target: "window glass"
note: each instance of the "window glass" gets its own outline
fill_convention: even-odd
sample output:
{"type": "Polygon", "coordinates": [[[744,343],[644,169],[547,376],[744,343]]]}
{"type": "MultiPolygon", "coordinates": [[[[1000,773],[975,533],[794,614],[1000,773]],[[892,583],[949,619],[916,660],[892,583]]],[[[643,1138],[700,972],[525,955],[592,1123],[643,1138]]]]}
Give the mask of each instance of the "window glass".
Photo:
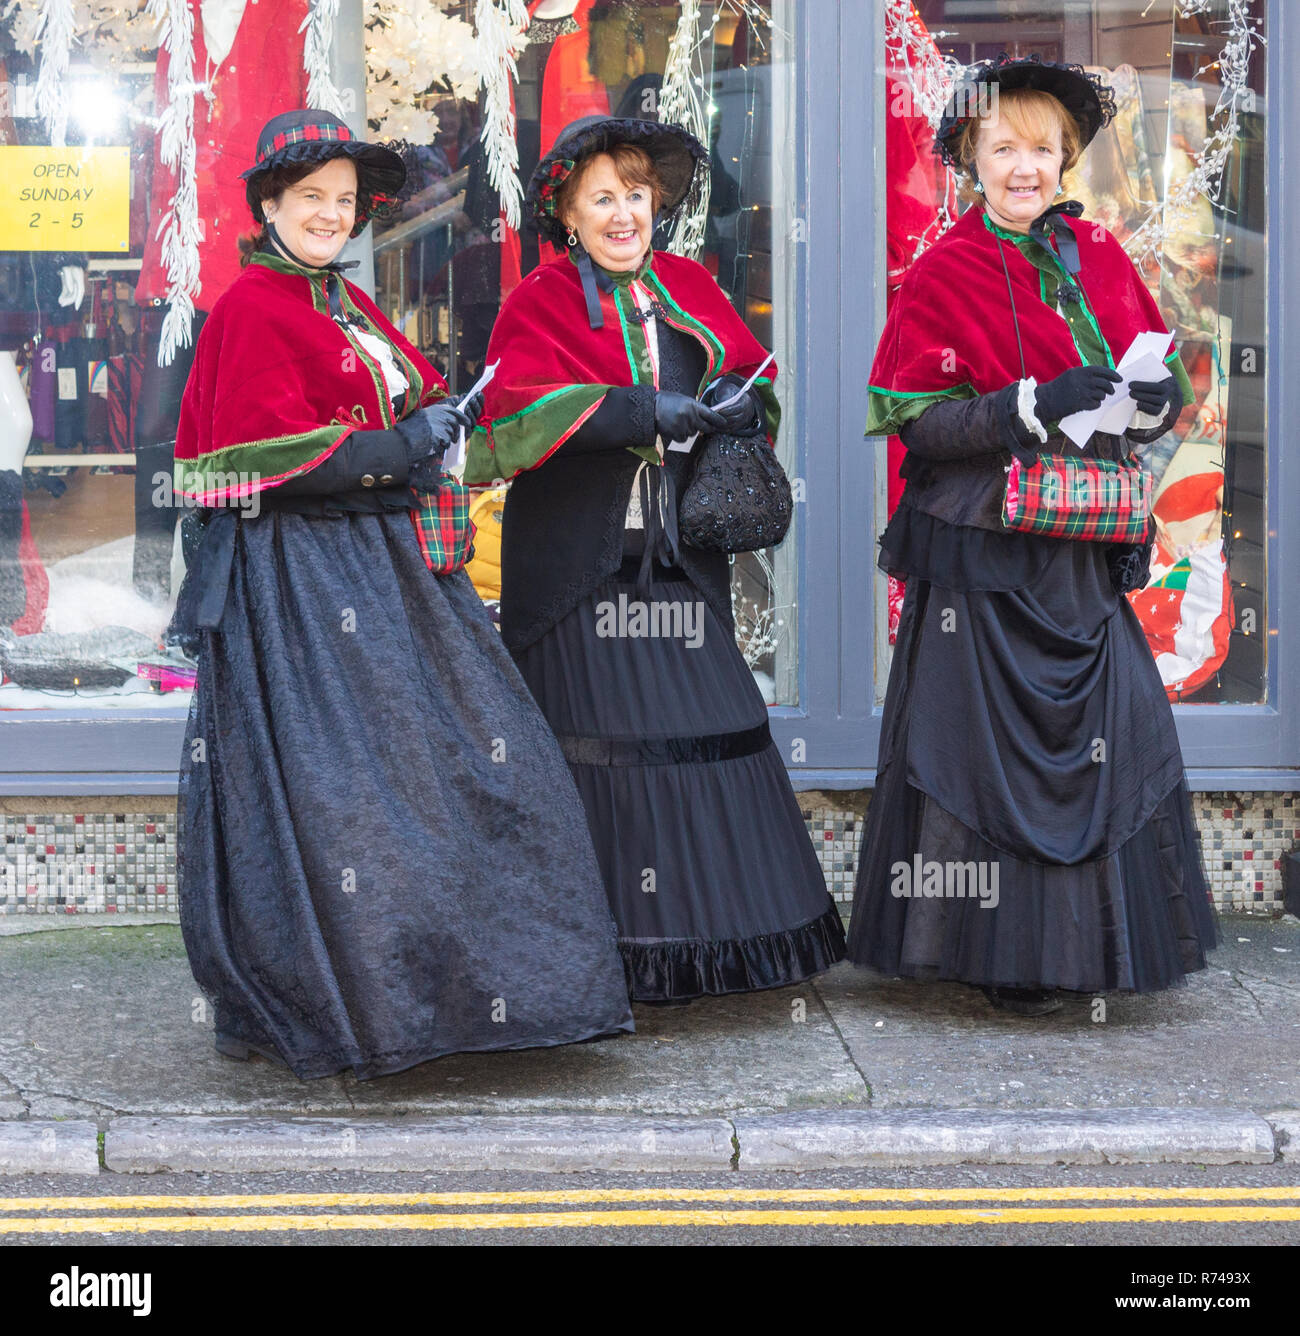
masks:
{"type": "MultiPolygon", "coordinates": [[[[271,115],[309,102],[307,0],[244,5],[190,3],[189,70],[176,69],[143,2],[75,7],[67,73],[53,78],[58,115],[36,97],[44,55],[59,46],[59,32],[37,37],[44,5],[25,2],[0,8],[0,279],[0,709],[129,707],[184,712],[195,665],[166,634],[197,527],[171,491],[172,445],[195,340],[213,303],[239,274],[237,238],[252,227],[239,175],[252,161],[257,133],[271,115]],[[193,267],[192,316],[175,297],[178,260],[193,267]],[[193,168],[173,166],[168,144],[187,146],[192,124],[193,168]]],[[[657,118],[670,65],[681,68],[675,117],[692,108],[714,170],[684,239],[659,238],[704,263],[759,339],[776,351],[784,412],[778,452],[792,478],[798,473],[792,242],[772,218],[794,216],[792,4],[734,0],[684,5],[623,0],[545,0],[529,4],[530,24],[509,91],[516,118],[512,143],[522,184],[565,123],[594,112],[657,118]]],[[[466,0],[367,0],[328,17],[335,65],[362,73],[370,137],[402,146],[413,166],[397,214],[350,245],[357,281],[372,287],[382,308],[462,391],[477,377],[503,296],[551,251],[528,232],[506,228],[482,142],[485,108],[478,6],[466,0]]],[[[797,704],[795,661],[797,526],[781,549],[736,557],[733,582],[738,641],[771,702],[797,704]]],[[[476,582],[490,601],[501,498],[479,498],[476,582]]],[[[344,110],[357,119],[362,88],[341,83],[344,110]]]]}
{"type": "MultiPolygon", "coordinates": [[[[955,68],[1001,53],[1077,63],[1103,76],[1114,88],[1118,110],[1066,183],[1068,195],[1121,240],[1174,333],[1196,397],[1150,455],[1157,539],[1148,586],[1129,596],[1172,701],[1191,703],[1261,703],[1266,697],[1268,618],[1265,598],[1267,441],[1265,410],[1267,283],[1264,0],[1093,0],[1089,3],[1026,3],[1010,0],[888,0],[884,89],[893,111],[885,117],[889,164],[886,177],[890,293],[894,293],[908,265],[957,215],[955,179],[930,152],[930,127],[955,68]]],[[[898,502],[901,444],[889,441],[888,509],[898,502]]],[[[891,624],[896,625],[900,589],[881,578],[891,624]]]]}
{"type": "MultiPolygon", "coordinates": [[[[519,180],[525,189],[533,169],[566,124],[590,113],[659,120],[675,38],[688,64],[687,98],[698,110],[697,132],[708,138],[711,168],[707,196],[674,235],[658,234],[655,242],[697,259],[711,272],[758,339],[777,353],[783,414],[779,454],[793,477],[797,434],[791,306],[773,299],[789,280],[784,228],[773,229],[773,217],[790,213],[791,165],[772,145],[792,142],[783,129],[791,113],[789,29],[781,8],[723,2],[684,6],[616,0],[560,0],[535,6],[512,89],[519,180]]],[[[452,73],[394,102],[389,47],[401,33],[372,36],[367,109],[379,134],[398,133],[414,146],[419,168],[409,180],[400,212],[375,232],[376,288],[382,308],[447,374],[454,390],[467,390],[483,369],[489,336],[504,298],[525,274],[558,254],[528,229],[507,227],[482,136],[487,94],[456,87],[452,73]]],[[[794,664],[797,531],[780,550],[738,555],[733,562],[733,600],[738,642],[771,703],[797,704],[794,664]]],[[[476,500],[479,558],[469,569],[482,596],[491,603],[499,594],[500,494],[476,500]]],[[[468,26],[473,6],[448,6],[445,21],[468,26]]]]}

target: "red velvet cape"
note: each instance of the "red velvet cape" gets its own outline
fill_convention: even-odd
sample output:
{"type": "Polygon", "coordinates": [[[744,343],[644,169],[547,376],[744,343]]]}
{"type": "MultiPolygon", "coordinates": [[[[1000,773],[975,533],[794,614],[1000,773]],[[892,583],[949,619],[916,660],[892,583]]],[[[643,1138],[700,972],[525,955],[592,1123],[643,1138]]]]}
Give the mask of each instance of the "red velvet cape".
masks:
{"type": "Polygon", "coordinates": [[[183,398],[175,449],[176,491],[208,506],[254,494],[324,461],[357,427],[381,429],[447,394],[444,380],[418,350],[400,334],[361,290],[340,279],[342,303],[351,316],[363,315],[371,329],[393,345],[397,362],[411,383],[395,416],[376,360],[328,314],[325,273],[299,270],[278,258],[259,254],[216,303],[200,334],[183,398]]]}
{"type": "MultiPolygon", "coordinates": [[[[644,327],[626,318],[633,309],[624,275],[612,293],[599,292],[604,327],[591,329],[577,265],[566,255],[529,273],[504,303],[490,339],[487,362],[501,362],[487,391],[483,424],[472,436],[464,480],[477,484],[506,480],[543,462],[596,410],[609,387],[654,383],[654,367],[646,352],[644,327]]],[[[768,356],[707,270],[695,261],[673,255],[653,253],[636,278],[668,312],[666,322],[700,341],[707,355],[707,369],[700,388],[731,371],[747,379],[768,356]]],[[[771,363],[755,386],[765,400],[770,440],[775,440],[780,411],[771,387],[777,366],[771,363]]],[[[645,456],[654,464],[659,457],[650,449],[645,456]]]]}
{"type": "MultiPolygon", "coordinates": [[[[911,266],[887,318],[870,375],[870,390],[899,398],[957,391],[973,395],[994,392],[1027,374],[1042,384],[1082,362],[1066,322],[1041,299],[1039,273],[1009,240],[1002,243],[1015,300],[1025,364],[1022,374],[1006,278],[998,251],[998,239],[985,225],[982,208],[972,208],[911,266]]],[[[1081,270],[1077,277],[1108,348],[1112,367],[1139,332],[1167,330],[1158,308],[1119,242],[1105,228],[1086,220],[1066,218],[1078,241],[1081,270]]]]}

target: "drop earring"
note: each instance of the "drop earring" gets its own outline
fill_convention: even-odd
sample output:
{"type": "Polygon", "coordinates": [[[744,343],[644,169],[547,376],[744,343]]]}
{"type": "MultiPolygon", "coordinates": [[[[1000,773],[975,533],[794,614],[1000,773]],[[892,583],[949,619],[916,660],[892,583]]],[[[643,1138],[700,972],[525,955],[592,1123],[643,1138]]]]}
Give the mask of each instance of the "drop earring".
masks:
{"type": "Polygon", "coordinates": [[[569,247],[573,247],[577,245],[578,238],[571,227],[567,234],[567,243],[569,247]]]}
{"type": "Polygon", "coordinates": [[[980,194],[984,194],[984,187],[982,182],[977,179],[974,183],[973,188],[976,193],[980,194]]]}
{"type": "Polygon", "coordinates": [[[1059,196],[1065,193],[1062,185],[1058,180],[1058,185],[1055,192],[1056,195],[1059,196]]]}

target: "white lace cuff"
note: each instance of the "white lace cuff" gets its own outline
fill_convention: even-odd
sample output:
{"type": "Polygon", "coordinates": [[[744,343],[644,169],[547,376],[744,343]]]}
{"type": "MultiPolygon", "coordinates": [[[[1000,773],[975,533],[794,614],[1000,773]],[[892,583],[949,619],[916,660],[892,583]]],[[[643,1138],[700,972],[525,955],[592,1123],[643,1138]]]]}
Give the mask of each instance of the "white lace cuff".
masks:
{"type": "Polygon", "coordinates": [[[1018,416],[1027,429],[1040,441],[1046,442],[1048,438],[1047,431],[1036,416],[1035,397],[1037,383],[1034,378],[1030,377],[1019,380],[1017,404],[1018,416]]]}

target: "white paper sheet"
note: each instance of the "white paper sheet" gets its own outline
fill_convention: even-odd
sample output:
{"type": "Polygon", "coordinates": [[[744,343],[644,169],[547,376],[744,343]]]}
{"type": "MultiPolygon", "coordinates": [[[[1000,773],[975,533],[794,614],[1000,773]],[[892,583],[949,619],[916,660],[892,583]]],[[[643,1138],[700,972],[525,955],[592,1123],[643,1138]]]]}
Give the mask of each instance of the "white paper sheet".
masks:
{"type": "Polygon", "coordinates": [[[1077,446],[1081,448],[1096,431],[1117,435],[1128,428],[1138,407],[1126,391],[1133,382],[1165,380],[1171,374],[1164,360],[1174,339],[1172,333],[1152,331],[1140,333],[1135,337],[1116,368],[1123,379],[1111,387],[1110,393],[1098,408],[1070,415],[1060,421],[1060,430],[1077,446]]]}
{"type": "MultiPolygon", "coordinates": [[[[719,409],[731,406],[747,394],[760,376],[773,361],[775,354],[770,352],[767,357],[748,380],[730,396],[712,407],[719,409]]],[[[688,440],[680,442],[670,442],[666,448],[673,451],[690,451],[698,437],[698,433],[694,433],[688,440]]]]}
{"type": "MultiPolygon", "coordinates": [[[[447,450],[443,458],[443,467],[448,470],[460,469],[464,465],[466,457],[466,434],[463,427],[459,433],[457,442],[447,450]]],[[[486,387],[492,380],[499,365],[499,361],[486,366],[482,373],[462,402],[467,402],[486,387]]]]}

